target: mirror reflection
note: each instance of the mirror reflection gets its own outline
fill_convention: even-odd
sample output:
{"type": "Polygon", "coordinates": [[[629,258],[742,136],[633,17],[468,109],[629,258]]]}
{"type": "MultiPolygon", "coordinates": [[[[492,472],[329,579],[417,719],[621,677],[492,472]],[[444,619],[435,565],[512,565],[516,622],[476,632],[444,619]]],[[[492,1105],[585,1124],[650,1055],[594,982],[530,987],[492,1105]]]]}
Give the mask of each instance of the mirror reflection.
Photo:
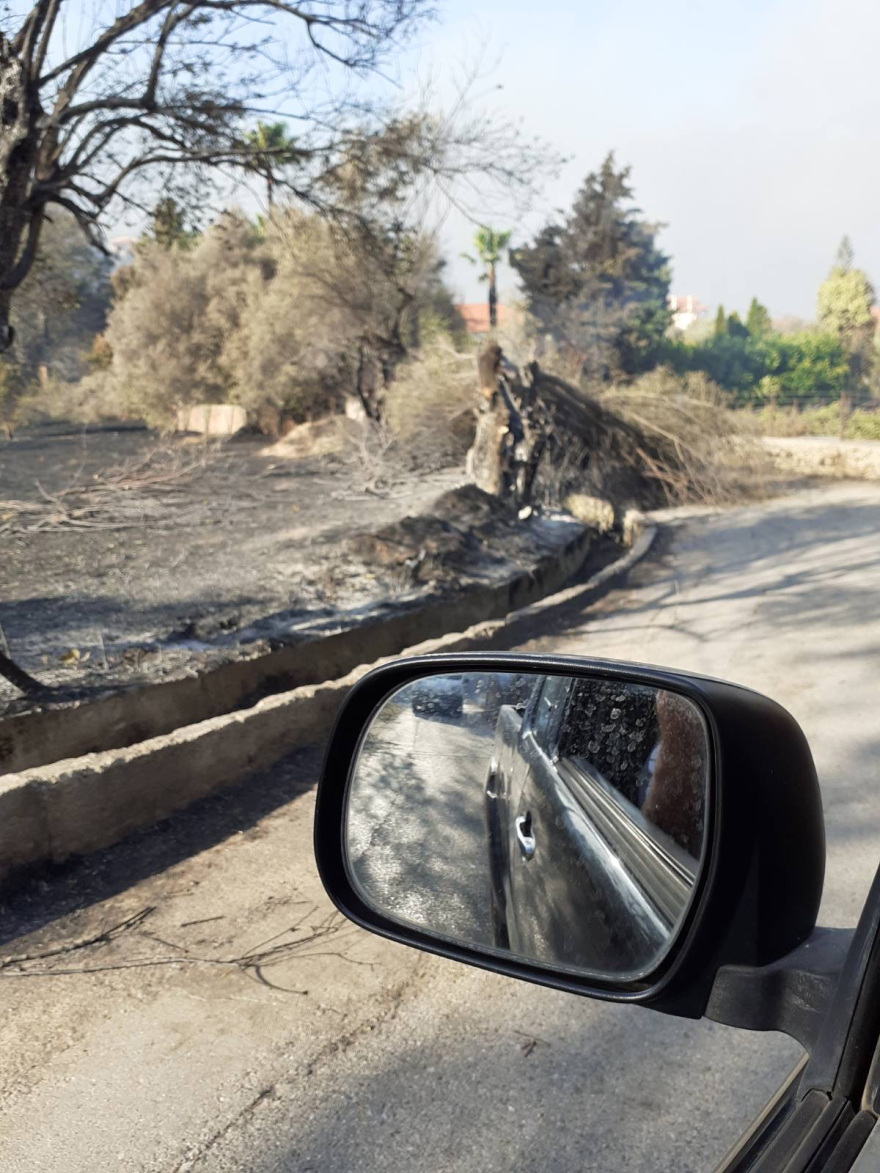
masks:
{"type": "Polygon", "coordinates": [[[383,702],[366,733],[353,772],[347,801],[346,842],[350,874],[363,899],[389,916],[430,933],[493,952],[508,952],[542,965],[620,980],[642,976],[654,969],[676,936],[694,890],[703,848],[710,762],[709,739],[698,706],[678,693],[608,679],[515,673],[476,673],[430,675],[407,684],[383,702]]]}

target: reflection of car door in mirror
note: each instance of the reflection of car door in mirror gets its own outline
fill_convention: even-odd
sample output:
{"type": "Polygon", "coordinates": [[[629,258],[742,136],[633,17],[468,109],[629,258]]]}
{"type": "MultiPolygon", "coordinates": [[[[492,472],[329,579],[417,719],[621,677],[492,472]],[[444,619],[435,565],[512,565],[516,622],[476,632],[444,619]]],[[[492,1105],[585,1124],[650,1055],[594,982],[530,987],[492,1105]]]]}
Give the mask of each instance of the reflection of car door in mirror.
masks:
{"type": "MultiPolygon", "coordinates": [[[[602,971],[615,968],[639,971],[667,940],[669,926],[643,891],[620,867],[615,837],[607,838],[607,826],[597,821],[580,785],[589,776],[571,769],[571,748],[601,747],[618,725],[627,725],[619,688],[607,689],[588,679],[577,682],[553,677],[547,679],[524,727],[520,755],[523,762],[522,785],[512,799],[508,847],[509,870],[507,920],[510,946],[533,958],[602,971]]],[[[655,733],[645,714],[653,713],[654,693],[629,695],[643,732],[638,749],[628,735],[623,744],[635,751],[630,761],[612,745],[609,760],[618,763],[616,783],[624,790],[635,789],[629,782],[630,770],[647,756],[655,733]]],[[[673,891],[668,899],[674,906],[678,896],[673,891]]]]}
{"type": "Polygon", "coordinates": [[[554,764],[557,756],[559,731],[571,683],[568,678],[551,676],[545,679],[524,720],[517,756],[516,788],[511,790],[508,826],[508,929],[511,946],[534,958],[549,958],[564,946],[553,939],[561,932],[566,912],[555,905],[561,887],[555,874],[564,860],[559,854],[560,831],[556,824],[558,812],[553,795],[559,783],[554,764]]]}
{"type": "Polygon", "coordinates": [[[545,679],[527,723],[527,728],[537,748],[551,761],[555,756],[557,737],[565,700],[569,691],[571,682],[568,678],[550,676],[545,679]]]}

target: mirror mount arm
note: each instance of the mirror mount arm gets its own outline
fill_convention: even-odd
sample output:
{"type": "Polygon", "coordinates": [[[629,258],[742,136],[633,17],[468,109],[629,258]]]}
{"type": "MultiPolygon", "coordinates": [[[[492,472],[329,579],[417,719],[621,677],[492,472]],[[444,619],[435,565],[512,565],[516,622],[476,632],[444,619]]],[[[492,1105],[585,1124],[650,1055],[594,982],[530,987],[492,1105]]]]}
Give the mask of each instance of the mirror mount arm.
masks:
{"type": "Polygon", "coordinates": [[[784,957],[766,966],[726,965],[718,969],[703,1017],[719,1023],[757,1031],[779,1031],[795,1039],[810,1052],[817,1039],[854,936],[854,930],[817,927],[803,944],[784,957]]]}

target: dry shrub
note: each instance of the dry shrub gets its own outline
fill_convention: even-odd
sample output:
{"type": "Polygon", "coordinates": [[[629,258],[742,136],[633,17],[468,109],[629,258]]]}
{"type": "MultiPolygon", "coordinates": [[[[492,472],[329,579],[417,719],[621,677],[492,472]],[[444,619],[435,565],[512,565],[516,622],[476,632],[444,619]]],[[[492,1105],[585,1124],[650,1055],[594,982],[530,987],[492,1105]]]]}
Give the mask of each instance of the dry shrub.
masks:
{"type": "Polygon", "coordinates": [[[119,414],[127,414],[161,428],[173,428],[178,409],[200,403],[229,402],[234,379],[223,356],[230,337],[237,330],[250,286],[262,273],[262,246],[249,225],[239,217],[227,216],[203,235],[192,249],[164,248],[154,243],[144,243],[138,250],[134,266],[127,276],[124,295],[117,301],[109,317],[104,341],[113,360],[84,379],[86,391],[95,390],[113,397],[119,414]]]}
{"type": "Polygon", "coordinates": [[[602,391],[599,401],[641,432],[647,443],[638,445],[636,457],[644,471],[659,484],[669,504],[692,502],[718,504],[731,502],[762,488],[767,459],[734,413],[725,406],[723,392],[700,371],[679,375],[663,367],[642,376],[631,384],[602,391]]]}
{"type": "Polygon", "coordinates": [[[79,424],[93,424],[108,420],[118,419],[125,414],[116,392],[103,371],[96,371],[80,381],[69,382],[51,375],[42,382],[33,383],[16,405],[15,422],[24,425],[51,420],[62,420],[79,424]]]}
{"type": "Polygon", "coordinates": [[[174,428],[178,409],[204,403],[236,403],[246,408],[252,422],[276,435],[286,421],[305,422],[341,409],[347,397],[380,384],[382,371],[398,361],[423,315],[444,312],[436,254],[429,238],[413,238],[403,263],[384,253],[375,240],[312,214],[281,208],[256,227],[238,214],[228,214],[186,246],[166,248],[154,241],[140,241],[133,265],[116,276],[117,297],[108,321],[101,353],[94,355],[86,393],[100,389],[113,397],[117,410],[161,428],[174,428]]]}
{"type": "Polygon", "coordinates": [[[358,337],[363,325],[344,296],[358,280],[368,286],[368,274],[358,274],[356,259],[331,226],[314,217],[288,210],[265,223],[263,247],[272,264],[266,272],[251,276],[237,330],[231,333],[223,357],[233,383],[230,398],[256,415],[261,409],[274,408],[286,418],[299,422],[341,408],[344,392],[353,386],[358,337]]]}
{"type": "Polygon", "coordinates": [[[387,424],[401,458],[411,466],[427,470],[440,468],[462,463],[473,441],[475,429],[475,410],[478,382],[474,354],[458,352],[448,337],[439,332],[426,341],[417,356],[400,367],[394,380],[387,389],[384,407],[387,424]]]}

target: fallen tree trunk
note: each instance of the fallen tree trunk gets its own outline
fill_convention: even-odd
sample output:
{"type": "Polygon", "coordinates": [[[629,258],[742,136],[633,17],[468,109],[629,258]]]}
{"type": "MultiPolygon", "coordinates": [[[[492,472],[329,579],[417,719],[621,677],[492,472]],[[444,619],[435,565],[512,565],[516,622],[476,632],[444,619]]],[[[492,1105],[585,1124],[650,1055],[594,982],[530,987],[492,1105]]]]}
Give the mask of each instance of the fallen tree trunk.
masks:
{"type": "Polygon", "coordinates": [[[718,445],[727,426],[726,415],[716,402],[669,396],[651,407],[646,397],[617,390],[606,402],[542,370],[535,361],[521,372],[506,361],[500,347],[493,343],[479,356],[480,393],[475,441],[466,458],[469,475],[477,486],[522,508],[537,503],[563,507],[572,494],[586,494],[613,501],[618,509],[633,505],[645,508],[685,502],[724,499],[720,489],[718,445]]]}
{"type": "Polygon", "coordinates": [[[475,484],[486,492],[523,506],[530,502],[536,473],[551,431],[551,424],[544,405],[533,382],[523,382],[517,370],[507,363],[499,346],[493,343],[479,356],[480,394],[475,438],[467,459],[468,472],[475,484]]]}
{"type": "Polygon", "coordinates": [[[523,374],[506,361],[498,344],[493,344],[479,356],[481,390],[475,439],[467,460],[468,473],[479,488],[523,508],[537,502],[561,506],[569,492],[623,490],[622,500],[640,504],[653,503],[657,487],[651,484],[638,453],[653,447],[634,427],[575,388],[541,370],[537,363],[528,364],[523,374]]]}

